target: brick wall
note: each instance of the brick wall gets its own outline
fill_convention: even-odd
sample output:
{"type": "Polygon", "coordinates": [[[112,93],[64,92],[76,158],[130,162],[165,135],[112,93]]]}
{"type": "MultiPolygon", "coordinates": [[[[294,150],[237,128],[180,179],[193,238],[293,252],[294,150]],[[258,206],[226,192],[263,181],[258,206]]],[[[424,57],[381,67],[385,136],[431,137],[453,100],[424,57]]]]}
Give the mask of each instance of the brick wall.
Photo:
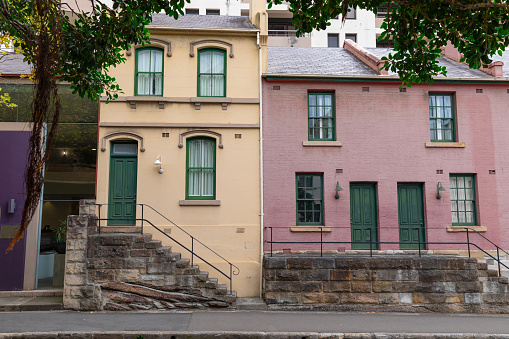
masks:
{"type": "MultiPolygon", "coordinates": [[[[414,85],[402,94],[397,83],[386,83],[343,81],[263,81],[264,184],[264,227],[282,227],[274,230],[274,241],[292,241],[319,240],[319,234],[290,232],[289,227],[296,224],[295,172],[323,173],[325,226],[334,227],[324,240],[335,241],[350,241],[350,196],[349,183],[354,182],[376,182],[378,222],[380,241],[398,241],[398,213],[397,182],[416,182],[424,184],[424,195],[426,237],[428,241],[465,241],[465,234],[447,232],[447,227],[451,225],[449,173],[476,174],[476,185],[478,224],[487,228],[486,236],[504,248],[509,248],[509,228],[501,226],[509,223],[506,203],[509,199],[509,172],[502,170],[509,165],[509,125],[507,119],[507,86],[482,84],[452,84],[414,85]],[[307,140],[307,94],[309,90],[334,91],[336,103],[336,140],[343,142],[341,147],[303,147],[302,142],[307,140]],[[425,143],[430,141],[428,99],[429,92],[454,93],[457,141],[466,143],[465,148],[426,148],[425,143]],[[445,189],[440,200],[436,199],[438,181],[445,189]],[[334,197],[337,181],[343,188],[337,201],[334,197]],[[476,88],[482,88],[484,93],[476,93],[476,88]],[[369,92],[363,92],[362,87],[369,87],[369,92]],[[488,174],[493,168],[497,174],[488,174]],[[272,86],[279,86],[280,90],[274,90],[272,86]],[[335,169],[342,169],[343,173],[337,173],[335,169]],[[437,174],[436,170],[443,170],[443,174],[437,174]]],[[[274,249],[311,250],[320,249],[315,245],[294,244],[290,245],[275,245],[274,249]]],[[[429,249],[467,249],[458,245],[429,245],[429,249]]],[[[350,245],[328,245],[327,249],[334,250],[348,249],[350,245]]],[[[493,248],[478,237],[476,242],[485,249],[493,248]]],[[[398,245],[382,245],[380,249],[397,249],[398,245]]],[[[269,236],[266,229],[265,238],[269,236]]]]}

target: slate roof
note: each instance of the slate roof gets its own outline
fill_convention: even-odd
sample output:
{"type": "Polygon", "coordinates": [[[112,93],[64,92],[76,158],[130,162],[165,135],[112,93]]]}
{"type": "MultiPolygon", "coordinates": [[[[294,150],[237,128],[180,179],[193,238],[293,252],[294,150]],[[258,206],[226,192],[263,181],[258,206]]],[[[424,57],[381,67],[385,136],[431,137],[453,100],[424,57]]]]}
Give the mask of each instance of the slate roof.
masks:
{"type": "Polygon", "coordinates": [[[157,14],[153,14],[152,19],[152,23],[147,26],[149,27],[153,26],[164,27],[191,28],[229,29],[250,30],[257,30],[257,27],[250,22],[248,17],[242,16],[205,15],[189,15],[179,16],[178,20],[165,14],[159,13],[157,14]]]}
{"type": "Polygon", "coordinates": [[[326,75],[347,75],[374,76],[378,74],[345,49],[341,48],[297,47],[268,47],[267,55],[268,67],[267,73],[280,74],[326,75]]]}
{"type": "Polygon", "coordinates": [[[0,66],[0,73],[7,74],[29,74],[32,69],[27,63],[23,62],[23,55],[17,54],[8,53],[1,57],[0,66]]]}
{"type": "MultiPolygon", "coordinates": [[[[306,48],[284,47],[268,47],[267,60],[268,69],[267,74],[315,75],[320,76],[326,75],[333,76],[383,76],[378,74],[344,48],[320,48],[316,47],[306,48]]],[[[442,55],[439,59],[439,65],[447,67],[447,77],[439,76],[436,78],[451,78],[478,79],[495,78],[491,75],[483,72],[479,70],[471,69],[466,65],[449,59],[442,55]]],[[[509,78],[509,51],[505,51],[502,57],[498,56],[493,56],[494,61],[500,60],[504,62],[504,78],[497,78],[498,79],[509,78]]],[[[367,51],[380,58],[389,54],[393,50],[386,48],[365,48],[367,51]]],[[[396,76],[397,74],[393,72],[389,72],[389,76],[396,76]]]]}
{"type": "MultiPolygon", "coordinates": [[[[438,62],[441,67],[445,66],[447,70],[447,78],[490,78],[494,77],[479,70],[474,69],[470,69],[466,64],[456,62],[448,58],[443,55],[442,54],[439,58],[438,62]]],[[[369,52],[380,58],[387,57],[389,53],[393,52],[393,49],[383,48],[364,48],[369,52]]],[[[393,72],[389,72],[389,75],[397,75],[393,72]]],[[[442,75],[436,77],[439,78],[446,78],[442,75]]]]}

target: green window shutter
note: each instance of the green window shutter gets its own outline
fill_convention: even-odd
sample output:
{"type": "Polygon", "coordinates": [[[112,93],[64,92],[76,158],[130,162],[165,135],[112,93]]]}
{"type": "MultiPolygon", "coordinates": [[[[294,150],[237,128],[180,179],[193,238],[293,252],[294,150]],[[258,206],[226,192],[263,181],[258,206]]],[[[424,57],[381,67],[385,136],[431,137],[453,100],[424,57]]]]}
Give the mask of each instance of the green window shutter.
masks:
{"type": "Polygon", "coordinates": [[[323,194],[323,174],[296,173],[296,213],[297,219],[296,221],[297,225],[317,225],[324,226],[323,194]]]}
{"type": "Polygon", "coordinates": [[[142,96],[163,96],[163,86],[164,64],[163,51],[156,48],[141,48],[136,50],[136,55],[135,62],[136,66],[135,77],[135,95],[142,96]]]}
{"type": "Polygon", "coordinates": [[[198,97],[226,97],[226,53],[224,50],[216,49],[202,49],[198,51],[198,97]]]}
{"type": "Polygon", "coordinates": [[[215,155],[216,144],[215,139],[198,137],[187,139],[186,166],[186,199],[193,200],[215,200],[216,170],[215,155]]]}
{"type": "Polygon", "coordinates": [[[460,225],[473,226],[477,225],[476,204],[475,181],[474,175],[468,175],[464,174],[462,175],[456,174],[454,175],[450,175],[450,189],[451,205],[452,225],[456,226],[460,225]]]}
{"type": "Polygon", "coordinates": [[[429,107],[430,129],[430,140],[437,142],[452,142],[456,141],[454,107],[454,94],[430,93],[429,96],[429,107]]]}
{"type": "Polygon", "coordinates": [[[308,140],[312,141],[315,140],[335,140],[335,110],[334,93],[328,93],[308,92],[308,140]]]}

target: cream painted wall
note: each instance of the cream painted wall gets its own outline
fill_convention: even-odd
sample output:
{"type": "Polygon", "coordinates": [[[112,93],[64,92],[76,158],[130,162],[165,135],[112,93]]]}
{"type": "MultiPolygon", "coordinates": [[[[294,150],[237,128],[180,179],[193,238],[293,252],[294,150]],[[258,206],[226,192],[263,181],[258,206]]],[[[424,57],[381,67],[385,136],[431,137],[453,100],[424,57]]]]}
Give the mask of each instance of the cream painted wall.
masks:
{"type": "MultiPolygon", "coordinates": [[[[256,31],[245,35],[205,32],[200,34],[186,35],[188,31],[175,31],[167,34],[153,34],[157,38],[172,42],[172,57],[164,56],[164,97],[187,99],[197,97],[197,53],[195,48],[195,57],[189,57],[190,42],[208,39],[217,39],[233,44],[234,58],[227,57],[227,84],[226,97],[234,100],[248,98],[250,103],[229,103],[226,110],[222,109],[221,103],[202,103],[199,111],[192,102],[165,104],[165,109],[160,109],[157,102],[138,102],[134,110],[126,100],[100,105],[99,150],[103,138],[111,133],[122,132],[135,133],[143,138],[145,151],[138,151],[137,202],[150,205],[197,239],[240,268],[240,274],[233,277],[233,288],[239,296],[260,296],[260,213],[259,96],[258,51],[256,44],[256,31]],[[192,130],[197,123],[202,129],[221,134],[223,148],[219,148],[219,138],[216,137],[216,199],[220,201],[220,206],[181,206],[180,201],[185,199],[186,161],[186,141],[184,137],[183,147],[179,148],[180,134],[192,130]],[[158,174],[159,167],[152,165],[159,154],[162,158],[164,174],[158,174]],[[153,127],[143,127],[148,122],[153,127]],[[178,123],[185,127],[174,127],[178,123]],[[163,137],[163,133],[169,133],[168,137],[163,137]]],[[[97,175],[97,203],[108,203],[110,153],[110,141],[130,139],[125,134],[107,140],[105,151],[98,152],[97,175]]],[[[110,71],[124,91],[123,98],[134,96],[135,50],[125,63],[110,71]]],[[[144,217],[185,245],[190,246],[190,238],[173,225],[145,207],[144,217]]],[[[228,274],[231,269],[214,255],[195,243],[196,252],[228,274]]],[[[153,234],[154,239],[162,240],[164,245],[170,246],[184,258],[191,258],[188,253],[173,242],[157,232],[146,227],[145,231],[153,234]]],[[[210,277],[218,278],[220,283],[229,283],[227,279],[206,264],[200,264],[200,270],[209,272],[210,277]]],[[[198,46],[204,48],[212,47],[223,48],[223,45],[211,43],[198,46]]],[[[101,217],[107,216],[106,208],[101,208],[101,217]]],[[[141,208],[137,209],[137,217],[141,217],[141,208]]],[[[212,136],[208,134],[192,134],[188,137],[200,135],[212,136]]]]}
{"type": "MultiPolygon", "coordinates": [[[[247,36],[228,36],[217,32],[188,35],[188,31],[179,30],[167,35],[155,32],[150,37],[170,41],[172,48],[172,57],[164,56],[164,69],[165,79],[163,87],[163,97],[197,97],[197,62],[198,58],[197,47],[194,48],[195,56],[190,58],[190,43],[207,39],[218,39],[233,45],[234,58],[228,57],[229,49],[227,49],[227,97],[242,98],[259,98],[259,85],[257,80],[258,50],[256,44],[256,31],[247,36]]],[[[126,96],[134,96],[135,50],[131,56],[126,56],[127,60],[124,64],[110,70],[111,75],[116,78],[126,96]]],[[[205,45],[197,45],[198,49],[205,48],[213,48],[226,49],[224,45],[215,43],[209,43],[205,45]]],[[[153,47],[164,47],[161,45],[153,45],[153,47]]]]}

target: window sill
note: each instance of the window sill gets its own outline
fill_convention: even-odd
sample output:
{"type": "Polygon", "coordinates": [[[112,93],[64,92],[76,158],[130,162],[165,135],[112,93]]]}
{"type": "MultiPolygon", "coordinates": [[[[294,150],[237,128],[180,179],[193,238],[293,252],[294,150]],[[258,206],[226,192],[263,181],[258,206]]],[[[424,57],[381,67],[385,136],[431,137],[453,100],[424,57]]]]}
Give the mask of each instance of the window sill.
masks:
{"type": "Polygon", "coordinates": [[[304,147],[340,147],[342,146],[342,142],[340,141],[303,141],[302,143],[304,147]]]}
{"type": "Polygon", "coordinates": [[[324,232],[331,232],[332,228],[333,227],[327,226],[291,226],[290,231],[293,232],[320,232],[321,230],[324,232]]]}
{"type": "Polygon", "coordinates": [[[179,203],[180,206],[220,206],[221,202],[220,200],[180,200],[179,203]]]}
{"type": "Polygon", "coordinates": [[[470,230],[474,230],[478,232],[486,232],[487,230],[488,229],[484,226],[448,226],[447,228],[447,232],[466,232],[466,228],[468,228],[470,230]]]}
{"type": "Polygon", "coordinates": [[[425,145],[426,148],[465,148],[465,142],[426,142],[425,145]]]}
{"type": "MultiPolygon", "coordinates": [[[[221,104],[223,110],[227,109],[228,104],[259,104],[259,98],[242,98],[220,97],[175,97],[153,96],[120,96],[111,102],[129,102],[131,109],[136,109],[136,102],[157,103],[160,109],[164,109],[166,103],[191,103],[195,105],[195,109],[199,111],[201,103],[212,104],[217,103],[221,104]]],[[[108,99],[103,96],[100,101],[104,102],[108,99]]]]}

